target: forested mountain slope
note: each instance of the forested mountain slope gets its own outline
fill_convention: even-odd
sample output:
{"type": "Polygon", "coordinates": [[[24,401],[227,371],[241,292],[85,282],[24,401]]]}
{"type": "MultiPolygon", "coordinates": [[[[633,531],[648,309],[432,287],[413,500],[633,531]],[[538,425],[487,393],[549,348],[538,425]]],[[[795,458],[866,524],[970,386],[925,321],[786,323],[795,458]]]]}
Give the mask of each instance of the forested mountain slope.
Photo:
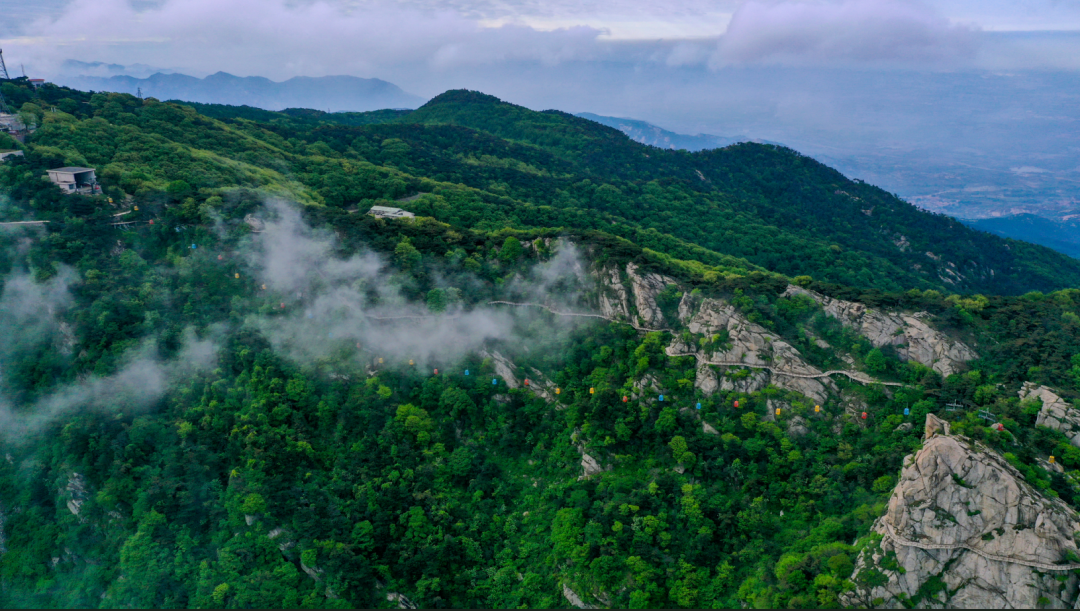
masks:
{"type": "Polygon", "coordinates": [[[455,91],[439,95],[418,110],[396,120],[403,123],[454,124],[479,129],[507,139],[533,144],[574,163],[598,188],[583,195],[579,186],[574,205],[596,208],[719,251],[734,254],[785,274],[807,274],[851,284],[892,288],[933,284],[959,290],[1021,293],[1030,283],[1063,281],[1063,286],[1075,286],[1080,265],[1056,252],[971,231],[954,219],[922,211],[875,187],[847,179],[834,170],[786,148],[749,143],[694,153],[664,150],[637,144],[615,129],[556,111],[536,113],[475,92],[455,91]]]}
{"type": "Polygon", "coordinates": [[[872,186],[848,180],[836,172],[793,151],[769,145],[745,144],[705,152],[665,151],[635,143],[616,130],[559,112],[536,113],[474,92],[447,92],[412,113],[270,113],[253,109],[200,106],[225,122],[206,121],[172,105],[141,106],[133,97],[99,95],[95,106],[85,94],[50,87],[40,95],[73,112],[75,134],[47,125],[36,136],[38,144],[51,147],[51,163],[67,163],[57,150],[71,151],[70,159],[113,169],[103,175],[107,184],[155,175],[145,151],[115,159],[115,139],[124,124],[158,138],[155,147],[171,144],[199,152],[200,162],[215,155],[230,167],[223,182],[218,170],[188,172],[181,166],[153,177],[161,182],[181,178],[194,188],[233,184],[238,162],[260,176],[238,184],[283,189],[307,200],[347,209],[428,192],[404,207],[454,224],[525,227],[561,226],[600,229],[683,258],[731,255],[773,271],[858,286],[895,290],[910,288],[1010,294],[1080,285],[1080,262],[1050,250],[973,231],[948,218],[925,213],[872,186]],[[81,118],[93,115],[113,126],[104,131],[81,118]],[[82,150],[81,132],[94,135],[82,150]]]}
{"type": "MultiPolygon", "coordinates": [[[[0,607],[553,607],[580,604],[619,607],[806,607],[880,603],[880,589],[902,574],[882,542],[880,519],[932,412],[950,419],[953,431],[1004,457],[1042,502],[1075,508],[1080,498],[1080,413],[1069,404],[1080,396],[1080,289],[1010,296],[953,294],[915,272],[863,286],[827,281],[850,270],[818,262],[811,276],[779,273],[754,251],[744,258],[600,207],[601,194],[618,189],[611,206],[659,192],[692,212],[708,200],[737,209],[758,188],[725,193],[696,177],[678,177],[698,157],[672,157],[652,167],[657,150],[610,142],[643,159],[646,182],[603,175],[583,141],[606,144],[610,132],[576,119],[548,146],[460,125],[383,122],[348,126],[286,115],[212,118],[184,106],[47,87],[34,95],[16,82],[3,89],[40,126],[24,146],[28,156],[0,164],[0,222],[46,220],[47,226],[0,226],[0,607]],[[106,192],[100,196],[64,195],[42,176],[60,164],[96,166],[106,192]],[[406,206],[417,219],[384,221],[362,214],[371,203],[406,206]]],[[[784,149],[752,148],[727,151],[755,168],[802,168],[812,194],[822,169],[784,149]]],[[[1070,533],[1051,533],[1040,560],[1067,563],[1070,533]]],[[[920,600],[939,594],[942,576],[910,574],[920,600]]],[[[904,272],[888,257],[843,249],[841,256],[904,272]]],[[[793,246],[789,259],[829,241],[795,241],[797,230],[773,229],[793,246]]],[[[766,225],[752,209],[737,219],[741,228],[766,225]]],[[[1072,589],[1054,599],[1075,604],[1072,589]]],[[[1014,265],[1035,265],[1020,251],[1014,265]]]]}

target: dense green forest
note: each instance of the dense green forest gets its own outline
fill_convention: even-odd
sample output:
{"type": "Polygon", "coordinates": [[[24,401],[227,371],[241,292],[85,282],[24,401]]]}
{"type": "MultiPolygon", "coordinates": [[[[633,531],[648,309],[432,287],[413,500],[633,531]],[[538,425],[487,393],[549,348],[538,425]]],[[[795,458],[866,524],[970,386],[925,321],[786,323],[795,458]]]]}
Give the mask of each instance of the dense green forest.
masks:
{"type": "Polygon", "coordinates": [[[1015,398],[1026,380],[1051,385],[1069,398],[1080,397],[1080,263],[1043,248],[974,232],[782,148],[749,144],[696,154],[646,148],[607,128],[557,112],[536,113],[472,92],[449,92],[413,113],[324,113],[184,105],[46,86],[34,92],[19,79],[0,84],[5,97],[36,129],[23,145],[0,135],[0,148],[24,147],[27,156],[0,163],[0,221],[44,220],[46,227],[0,226],[0,423],[0,607],[397,607],[403,599],[422,607],[563,607],[573,594],[594,605],[625,607],[835,607],[880,577],[871,570],[851,574],[864,537],[884,507],[904,457],[919,446],[923,418],[953,400],[965,406],[951,416],[958,431],[1013,453],[1034,485],[1076,506],[1080,455],[1060,433],[1033,426],[1038,407],[1015,398]],[[677,315],[681,302],[720,299],[822,368],[853,368],[906,386],[895,390],[838,377],[819,413],[809,397],[773,385],[751,392],[698,389],[694,357],[669,357],[663,349],[677,339],[712,347],[731,339],[695,335],[677,315]],[[828,296],[892,310],[921,311],[937,328],[974,346],[981,357],[947,378],[841,326],[810,299],[784,295],[791,282],[828,296]],[[656,297],[666,328],[645,333],[626,323],[501,308],[488,301],[550,301],[567,311],[595,311],[599,270],[631,264],[672,280],[656,297]],[[101,196],[64,195],[44,178],[47,167],[94,166],[104,188],[101,196]],[[398,205],[419,215],[414,221],[381,220],[362,214],[373,204],[398,205]],[[512,388],[496,350],[534,384],[512,388]],[[998,433],[975,415],[993,409],[1010,433],[998,433]],[[1060,456],[1067,473],[1045,472],[1034,459],[1060,456]],[[367,320],[369,316],[423,315],[403,322],[367,320]],[[585,476],[583,453],[605,470],[585,476]]]}

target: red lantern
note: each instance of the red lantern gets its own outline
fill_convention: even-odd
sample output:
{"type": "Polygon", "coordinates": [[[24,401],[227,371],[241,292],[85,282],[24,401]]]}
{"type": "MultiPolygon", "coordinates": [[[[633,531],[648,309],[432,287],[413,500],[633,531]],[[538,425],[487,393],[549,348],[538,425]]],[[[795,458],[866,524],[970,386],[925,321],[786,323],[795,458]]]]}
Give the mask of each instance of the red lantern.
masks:
{"type": "Polygon", "coordinates": [[[862,420],[867,418],[867,412],[862,412],[861,415],[862,420]]]}
{"type": "Polygon", "coordinates": [[[531,385],[530,384],[529,378],[524,380],[524,385],[527,386],[531,385]]]}
{"type": "Polygon", "coordinates": [[[739,403],[738,400],[735,400],[734,403],[734,407],[737,408],[739,407],[739,403]]]}
{"type": "Polygon", "coordinates": [[[622,398],[622,402],[626,403],[628,401],[628,397],[627,396],[623,396],[622,398]]]}

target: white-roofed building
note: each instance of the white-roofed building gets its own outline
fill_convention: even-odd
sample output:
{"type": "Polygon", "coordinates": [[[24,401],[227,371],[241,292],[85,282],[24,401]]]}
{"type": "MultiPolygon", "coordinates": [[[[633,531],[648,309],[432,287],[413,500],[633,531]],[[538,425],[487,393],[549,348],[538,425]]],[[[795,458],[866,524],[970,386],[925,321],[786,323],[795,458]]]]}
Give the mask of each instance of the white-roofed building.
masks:
{"type": "Polygon", "coordinates": [[[399,208],[382,206],[373,206],[368,212],[367,214],[380,218],[392,218],[396,219],[405,218],[414,218],[415,214],[412,213],[399,208]]]}

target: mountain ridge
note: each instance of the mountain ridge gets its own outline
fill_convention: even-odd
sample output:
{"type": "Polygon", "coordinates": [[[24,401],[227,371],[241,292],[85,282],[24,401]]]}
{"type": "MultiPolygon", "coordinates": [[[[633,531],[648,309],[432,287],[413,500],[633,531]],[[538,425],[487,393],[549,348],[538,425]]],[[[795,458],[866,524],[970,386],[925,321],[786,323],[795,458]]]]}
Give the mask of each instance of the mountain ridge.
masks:
{"type": "MultiPolygon", "coordinates": [[[[967,228],[952,218],[925,212],[872,185],[849,179],[830,167],[788,148],[770,144],[744,143],[698,152],[659,149],[637,143],[617,129],[559,111],[535,112],[478,92],[459,90],[440,94],[415,111],[394,121],[398,124],[455,125],[484,131],[497,137],[536,146],[575,165],[579,171],[613,182],[612,198],[641,193],[634,198],[643,204],[644,183],[669,185],[685,203],[664,220],[662,210],[651,210],[649,205],[602,204],[612,212],[675,234],[705,247],[734,254],[789,275],[815,274],[767,243],[746,240],[733,223],[724,222],[715,212],[762,219],[760,230],[746,225],[743,230],[763,234],[762,239],[779,238],[776,228],[786,234],[784,250],[805,243],[806,259],[827,259],[836,255],[851,272],[842,283],[869,285],[875,272],[909,282],[928,275],[940,284],[986,292],[990,283],[1003,287],[1018,281],[1025,283],[1063,273],[1071,275],[1065,286],[1080,285],[1080,265],[1073,259],[1033,245],[1009,242],[967,228]],[[888,261],[888,271],[874,272],[869,258],[888,261]],[[701,219],[696,224],[682,222],[680,215],[701,219]],[[1015,269],[1019,252],[1028,262],[1015,269]]],[[[1000,288],[1011,293],[1020,288],[1000,288]]]]}
{"type": "Polygon", "coordinates": [[[350,76],[295,77],[279,82],[258,76],[238,77],[225,72],[218,72],[202,78],[176,73],[159,73],[143,78],[121,75],[106,77],[82,76],[67,76],[60,79],[62,84],[84,89],[132,94],[141,89],[143,96],[203,103],[247,105],[272,110],[291,108],[314,108],[338,111],[369,111],[387,108],[415,107],[424,102],[422,98],[405,92],[396,85],[377,78],[368,79],[350,76]]]}

